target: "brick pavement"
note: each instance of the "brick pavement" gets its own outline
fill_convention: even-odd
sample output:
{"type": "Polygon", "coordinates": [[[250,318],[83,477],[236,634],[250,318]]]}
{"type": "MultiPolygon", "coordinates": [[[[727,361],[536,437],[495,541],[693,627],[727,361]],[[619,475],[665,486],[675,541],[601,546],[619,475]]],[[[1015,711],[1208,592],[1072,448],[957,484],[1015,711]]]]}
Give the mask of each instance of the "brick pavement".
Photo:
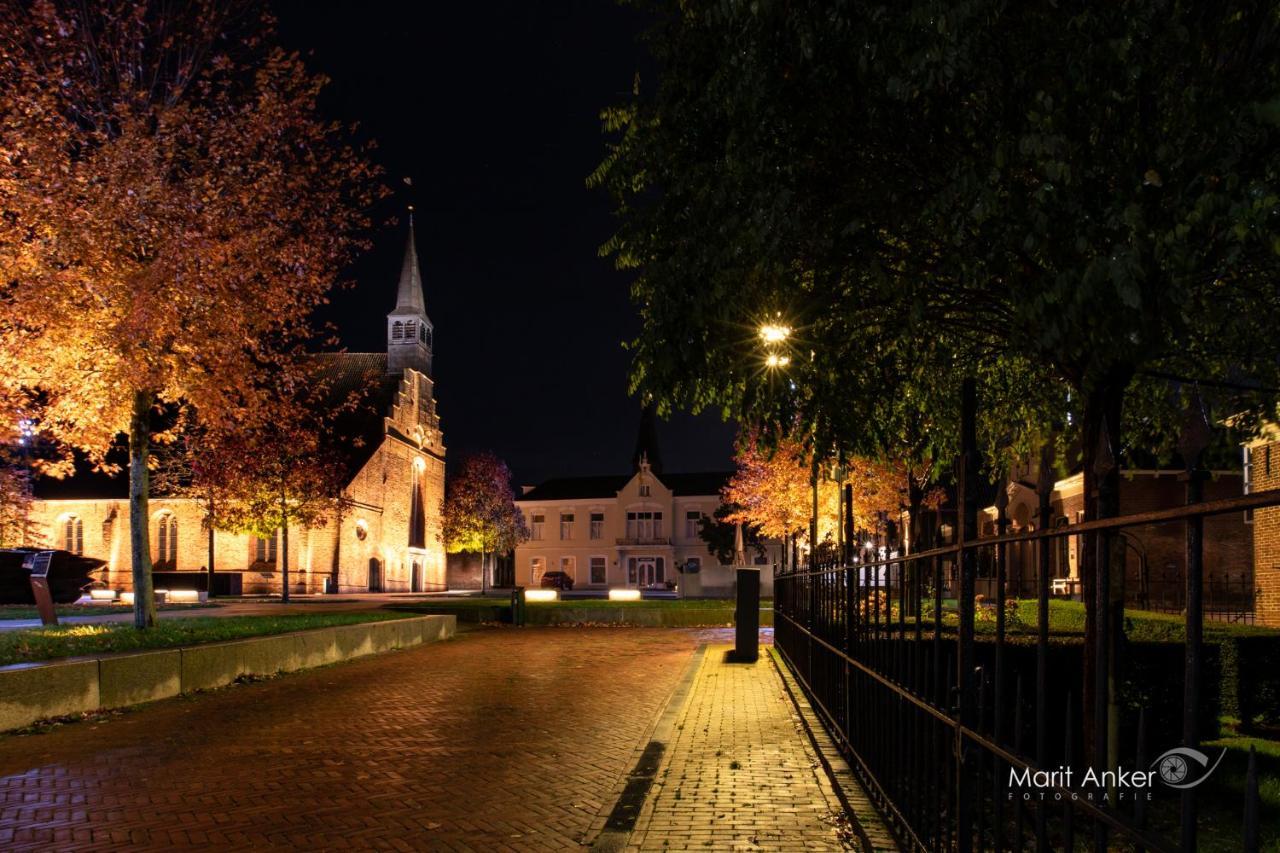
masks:
{"type": "Polygon", "coordinates": [[[796,710],[766,650],[755,664],[728,663],[725,656],[729,646],[708,647],[685,701],[675,712],[673,731],[655,780],[625,848],[629,850],[849,850],[853,840],[843,819],[843,809],[802,729],[796,710]]]}
{"type": "MultiPolygon", "coordinates": [[[[582,844],[595,814],[610,807],[618,779],[628,771],[659,710],[685,671],[699,637],[695,633],[654,629],[550,629],[482,629],[445,642],[154,705],[104,720],[59,727],[43,735],[0,737],[0,850],[190,848],[233,849],[561,850],[582,844]]],[[[792,750],[776,755],[736,742],[730,747],[756,773],[780,761],[798,781],[813,774],[792,750]]],[[[687,768],[706,787],[725,767],[687,768]]],[[[708,721],[723,713],[726,692],[710,704],[708,721]]],[[[762,806],[781,794],[771,788],[751,802],[762,806]]],[[[752,700],[766,707],[778,697],[775,691],[752,700]]],[[[782,734],[770,725],[760,731],[770,739],[782,734]]]]}

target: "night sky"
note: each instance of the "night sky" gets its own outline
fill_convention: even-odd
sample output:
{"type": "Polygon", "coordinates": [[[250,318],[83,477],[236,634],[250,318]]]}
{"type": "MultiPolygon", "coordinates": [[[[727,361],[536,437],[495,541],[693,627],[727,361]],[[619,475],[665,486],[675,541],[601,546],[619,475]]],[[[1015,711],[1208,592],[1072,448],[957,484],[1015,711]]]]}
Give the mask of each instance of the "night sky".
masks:
{"type": "MultiPolygon", "coordinates": [[[[337,295],[325,319],[335,323],[350,351],[383,351],[386,313],[392,308],[404,240],[403,206],[413,201],[427,308],[434,326],[437,397],[450,458],[475,450],[492,449],[509,463],[519,484],[533,484],[550,477],[627,471],[637,428],[640,404],[626,393],[629,356],[621,344],[634,336],[639,323],[628,297],[628,278],[596,253],[613,228],[607,197],[584,184],[603,152],[598,111],[629,91],[636,70],[645,70],[638,13],[607,0],[520,0],[484,3],[371,3],[289,0],[276,3],[282,40],[333,81],[322,107],[329,117],[360,123],[362,134],[377,140],[376,156],[396,194],[377,214],[380,222],[400,214],[400,223],[384,227],[373,250],[347,273],[358,285],[337,295]]],[[[659,428],[667,471],[727,469],[734,429],[713,415],[677,417],[659,428]]]]}

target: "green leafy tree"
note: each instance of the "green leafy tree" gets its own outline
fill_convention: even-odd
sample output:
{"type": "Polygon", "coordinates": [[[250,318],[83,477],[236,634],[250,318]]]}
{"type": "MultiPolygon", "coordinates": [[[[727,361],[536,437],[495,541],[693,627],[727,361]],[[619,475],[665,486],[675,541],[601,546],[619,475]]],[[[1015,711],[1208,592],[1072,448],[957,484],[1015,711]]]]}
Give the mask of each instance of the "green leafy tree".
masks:
{"type": "MultiPolygon", "coordinates": [[[[1269,413],[1275,401],[1251,388],[1280,386],[1280,340],[1268,326],[1280,305],[1273,279],[1280,245],[1280,11],[1268,4],[1159,1],[1087,5],[913,0],[885,7],[763,0],[755,3],[654,4],[657,22],[648,39],[662,74],[604,117],[613,142],[593,181],[612,192],[622,225],[604,249],[637,275],[632,291],[642,316],[632,383],[667,406],[717,406],[750,422],[802,427],[818,444],[922,447],[922,461],[953,445],[954,426],[924,422],[966,375],[980,380],[984,446],[996,450],[1031,446],[1065,430],[1080,454],[1095,517],[1118,512],[1118,465],[1135,422],[1166,435],[1196,383],[1232,412],[1269,413]],[[783,378],[764,370],[752,329],[779,315],[796,331],[783,378]],[[876,422],[888,396],[905,402],[897,417],[876,422]]],[[[1121,589],[1109,589],[1114,636],[1124,635],[1121,589]]],[[[1097,628],[1092,606],[1085,635],[1092,646],[1097,628]]]]}
{"type": "Polygon", "coordinates": [[[489,575],[489,559],[510,551],[530,536],[523,514],[515,505],[510,470],[502,460],[488,451],[465,455],[447,481],[443,513],[443,536],[446,549],[449,553],[472,552],[481,554],[481,576],[482,588],[486,587],[489,575]]]}

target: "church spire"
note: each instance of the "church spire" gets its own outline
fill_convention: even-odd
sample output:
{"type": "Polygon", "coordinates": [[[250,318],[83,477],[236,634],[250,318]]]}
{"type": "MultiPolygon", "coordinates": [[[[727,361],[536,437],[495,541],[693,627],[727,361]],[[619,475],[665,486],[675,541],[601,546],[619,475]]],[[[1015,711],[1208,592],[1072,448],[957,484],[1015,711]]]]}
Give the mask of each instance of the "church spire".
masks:
{"type": "Polygon", "coordinates": [[[400,374],[410,368],[426,375],[431,376],[433,340],[433,327],[426,313],[421,276],[416,247],[412,207],[410,205],[408,236],[398,284],[396,306],[388,315],[387,338],[387,373],[400,374]]]}
{"type": "Polygon", "coordinates": [[[400,274],[396,307],[396,312],[421,312],[425,317],[425,302],[416,246],[413,210],[410,206],[408,236],[400,274]]]}

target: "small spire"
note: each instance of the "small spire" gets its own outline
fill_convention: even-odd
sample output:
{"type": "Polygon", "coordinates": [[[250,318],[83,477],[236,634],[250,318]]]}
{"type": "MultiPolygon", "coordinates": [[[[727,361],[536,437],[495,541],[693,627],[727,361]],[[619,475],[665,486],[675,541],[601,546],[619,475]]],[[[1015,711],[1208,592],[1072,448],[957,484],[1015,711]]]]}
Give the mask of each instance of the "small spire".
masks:
{"type": "Polygon", "coordinates": [[[398,288],[397,300],[395,313],[419,313],[425,316],[425,301],[420,270],[416,248],[413,208],[410,204],[409,209],[409,225],[407,241],[398,288]]]}

